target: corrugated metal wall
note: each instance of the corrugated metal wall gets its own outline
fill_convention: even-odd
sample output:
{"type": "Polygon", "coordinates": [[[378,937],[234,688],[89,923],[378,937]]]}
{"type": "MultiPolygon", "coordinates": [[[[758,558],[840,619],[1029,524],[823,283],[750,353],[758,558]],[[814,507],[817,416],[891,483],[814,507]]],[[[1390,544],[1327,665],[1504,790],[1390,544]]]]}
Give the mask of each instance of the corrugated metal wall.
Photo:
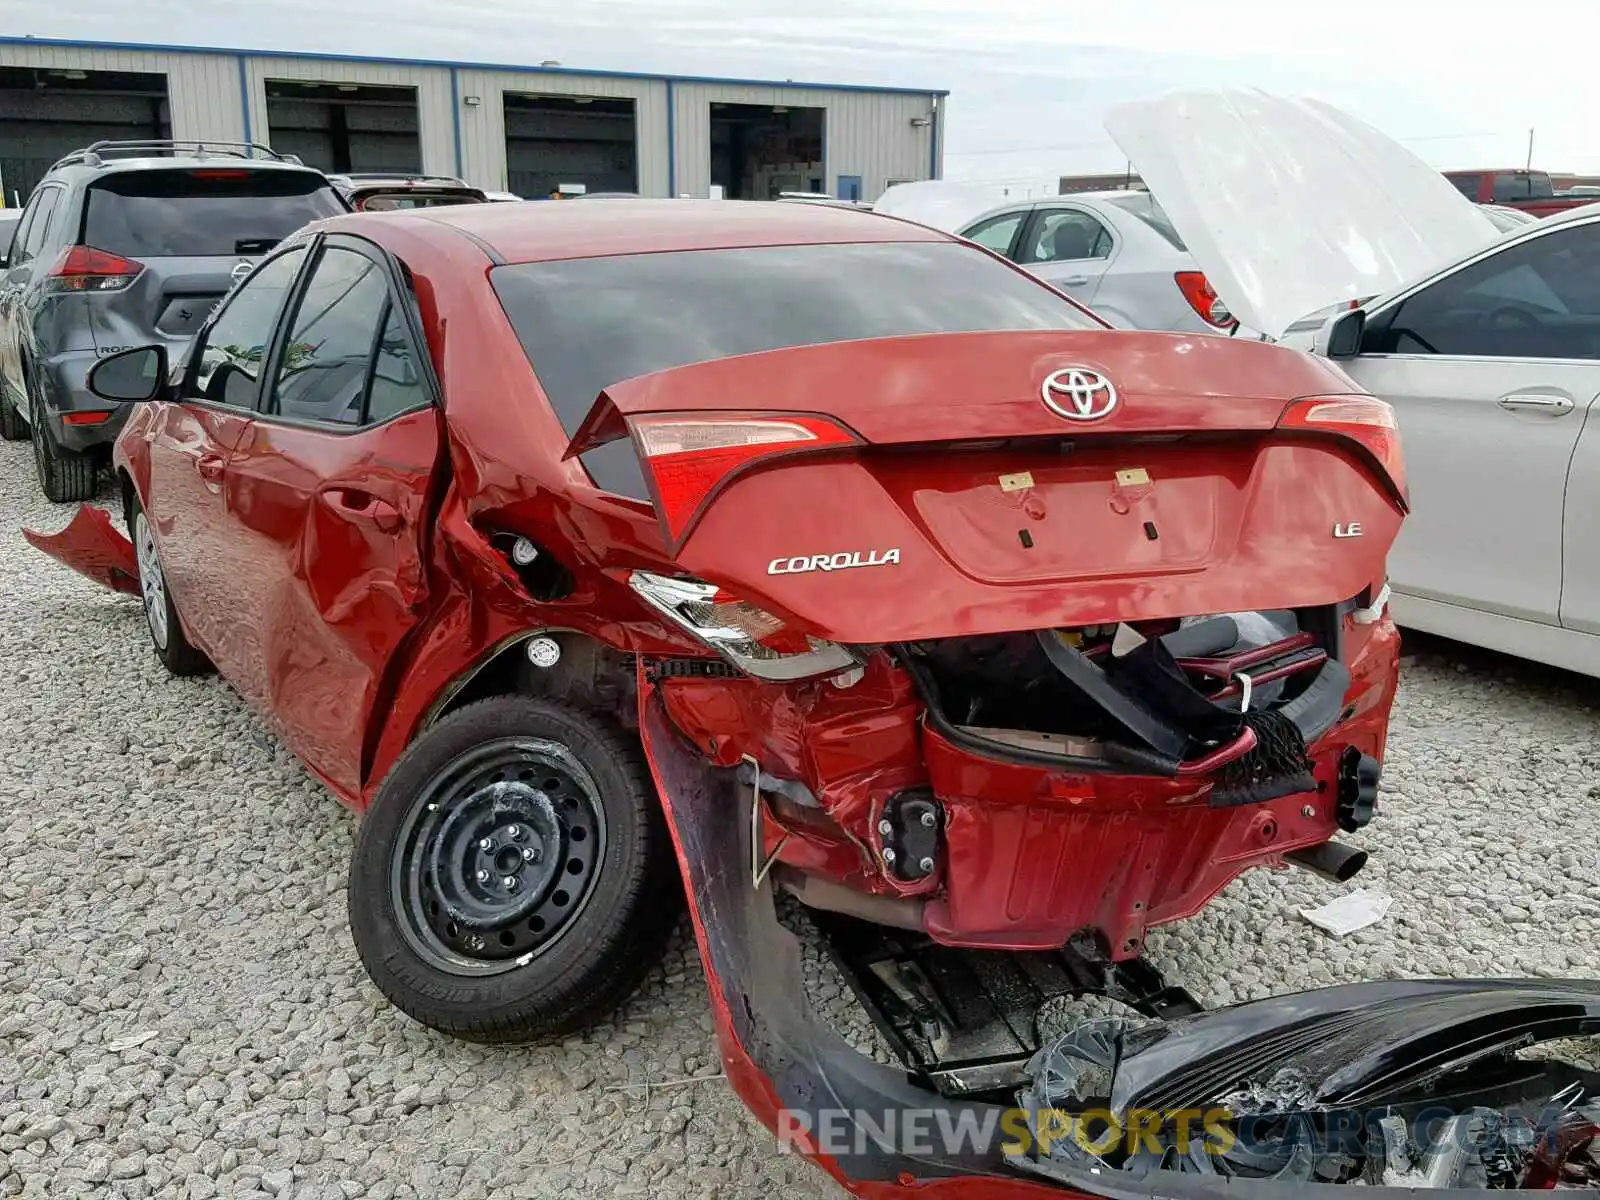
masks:
{"type": "Polygon", "coordinates": [[[910,123],[928,117],[934,110],[933,95],[572,75],[562,73],[309,59],[290,56],[241,55],[0,43],[0,64],[41,68],[157,72],[167,75],[173,137],[268,141],[267,79],[407,86],[417,90],[420,146],[424,171],[463,175],[480,186],[497,189],[506,187],[504,94],[586,95],[633,100],[638,138],[638,189],[644,195],[709,194],[711,102],[825,108],[826,188],[836,191],[840,175],[861,177],[863,199],[875,199],[891,181],[924,179],[937,170],[935,126],[910,123]],[[669,97],[675,119],[668,130],[669,97]]]}
{"type": "Polygon", "coordinates": [[[0,64],[23,67],[161,73],[167,76],[173,138],[242,140],[244,133],[237,60],[230,56],[192,53],[174,53],[9,44],[0,46],[0,64]]]}
{"type": "Polygon", "coordinates": [[[933,126],[912,126],[911,121],[933,115],[933,95],[925,95],[681,82],[674,85],[676,170],[675,187],[678,195],[708,196],[711,179],[711,147],[710,108],[712,103],[783,105],[793,108],[825,108],[825,143],[826,189],[836,193],[839,175],[862,178],[862,199],[873,200],[892,182],[928,179],[934,151],[933,126]]]}
{"type": "Polygon", "coordinates": [[[266,81],[270,79],[307,81],[330,84],[367,84],[411,87],[416,89],[422,169],[427,172],[452,175],[457,171],[450,71],[446,68],[330,61],[287,57],[251,57],[245,60],[247,87],[250,100],[250,123],[255,140],[268,141],[266,81]]]}
{"type": "Polygon", "coordinates": [[[663,81],[569,76],[535,72],[524,73],[463,68],[459,72],[458,89],[463,101],[461,126],[463,167],[467,179],[491,190],[505,190],[507,183],[504,97],[506,93],[537,95],[578,95],[633,100],[638,143],[637,154],[638,191],[645,196],[668,196],[666,85],[663,81]],[[478,97],[478,105],[465,104],[467,97],[478,97]]]}

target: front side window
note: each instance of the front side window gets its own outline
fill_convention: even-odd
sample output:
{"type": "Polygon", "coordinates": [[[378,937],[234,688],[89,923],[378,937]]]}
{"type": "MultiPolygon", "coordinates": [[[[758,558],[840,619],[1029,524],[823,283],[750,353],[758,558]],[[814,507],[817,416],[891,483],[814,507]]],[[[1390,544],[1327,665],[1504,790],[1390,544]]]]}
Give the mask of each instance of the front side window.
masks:
{"type": "Polygon", "coordinates": [[[1432,284],[1406,300],[1369,328],[1369,349],[1382,353],[1518,358],[1600,359],[1600,223],[1588,223],[1524,240],[1432,284]]]}
{"type": "Polygon", "coordinates": [[[1002,255],[1009,255],[1018,230],[1026,216],[1026,211],[993,217],[970,228],[962,235],[982,246],[1002,255]]]}
{"type": "MultiPolygon", "coordinates": [[[[550,402],[570,437],[606,386],[651,372],[743,354],[843,341],[958,332],[1102,329],[1101,324],[1051,288],[966,244],[954,241],[820,245],[706,250],[603,257],[510,265],[494,268],[490,280],[550,402]]],[[[600,447],[582,457],[598,487],[642,500],[648,493],[630,444],[623,441],[600,447]]]]}
{"type": "Polygon", "coordinates": [[[1107,258],[1111,252],[1112,241],[1109,233],[1097,218],[1086,212],[1074,209],[1041,210],[1027,237],[1018,261],[1024,264],[1032,264],[1107,258]]]}
{"type": "Polygon", "coordinates": [[[1446,178],[1467,198],[1474,201],[1478,201],[1481,187],[1481,175],[1474,174],[1450,176],[1446,178]]]}
{"type": "Polygon", "coordinates": [[[260,265],[223,303],[209,325],[200,335],[194,372],[193,392],[206,401],[253,410],[259,393],[260,372],[285,301],[305,257],[305,247],[296,247],[260,265]]]}
{"type": "Polygon", "coordinates": [[[389,289],[385,273],[369,257],[349,250],[331,246],[320,257],[301,296],[281,352],[276,379],[265,412],[287,418],[359,426],[369,371],[388,303],[389,289]]]}

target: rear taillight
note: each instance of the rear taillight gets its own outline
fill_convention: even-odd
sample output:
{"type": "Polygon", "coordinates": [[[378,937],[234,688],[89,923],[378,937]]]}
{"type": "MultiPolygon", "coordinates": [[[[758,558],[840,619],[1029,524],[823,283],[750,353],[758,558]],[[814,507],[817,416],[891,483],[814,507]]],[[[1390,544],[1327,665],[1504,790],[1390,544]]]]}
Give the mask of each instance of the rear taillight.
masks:
{"type": "Polygon", "coordinates": [[[680,540],[703,504],[725,480],[757,460],[857,443],[855,435],[827,418],[801,415],[765,416],[706,416],[662,415],[631,418],[630,427],[653,486],[657,508],[672,540],[680,540]]]}
{"type": "Polygon", "coordinates": [[[143,264],[113,253],[77,244],[63,251],[46,276],[45,289],[52,292],[101,292],[122,290],[133,282],[144,269],[143,264]]]}
{"type": "Polygon", "coordinates": [[[1194,271],[1184,271],[1175,273],[1175,280],[1182,294],[1193,310],[1207,323],[1219,329],[1232,329],[1237,322],[1217,295],[1202,272],[1194,271]]]}
{"type": "Polygon", "coordinates": [[[719,589],[716,585],[689,578],[664,576],[636,570],[629,575],[629,584],[646,602],[746,673],[765,679],[779,681],[801,679],[853,670],[860,660],[843,646],[790,629],[780,617],[719,589]]]}
{"type": "Polygon", "coordinates": [[[1365,396],[1336,396],[1296,400],[1286,409],[1278,424],[1280,429],[1339,435],[1355,441],[1381,468],[1402,504],[1408,501],[1400,434],[1392,406],[1381,400],[1365,396]]]}

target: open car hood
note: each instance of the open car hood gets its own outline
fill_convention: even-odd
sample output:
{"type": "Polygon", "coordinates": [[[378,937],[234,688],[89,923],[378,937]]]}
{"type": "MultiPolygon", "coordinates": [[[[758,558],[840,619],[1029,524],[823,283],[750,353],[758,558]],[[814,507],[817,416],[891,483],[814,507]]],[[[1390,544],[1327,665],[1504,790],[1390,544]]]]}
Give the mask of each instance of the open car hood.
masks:
{"type": "Polygon", "coordinates": [[[1330,105],[1310,99],[1277,97],[1251,88],[1182,91],[1113,108],[1105,127],[1158,199],[1219,296],[1243,323],[1277,340],[1294,323],[1318,311],[1387,292],[1484,248],[1500,236],[1492,221],[1434,169],[1386,135],[1330,105]]]}

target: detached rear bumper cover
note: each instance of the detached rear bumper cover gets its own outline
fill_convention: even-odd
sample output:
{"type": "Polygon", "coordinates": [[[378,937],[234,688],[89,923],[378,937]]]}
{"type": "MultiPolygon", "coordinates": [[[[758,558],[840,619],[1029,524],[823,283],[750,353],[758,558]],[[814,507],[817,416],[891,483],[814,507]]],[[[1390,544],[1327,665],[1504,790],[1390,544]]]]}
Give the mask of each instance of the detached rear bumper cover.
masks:
{"type": "MultiPolygon", "coordinates": [[[[1018,1130],[990,1105],[945,1100],[913,1084],[905,1071],[877,1065],[817,1020],[805,996],[797,943],[777,920],[769,886],[753,887],[749,825],[732,771],[712,769],[676,733],[648,679],[640,675],[641,734],[674,838],[686,884],[726,1074],[739,1096],[786,1147],[806,1153],[856,1195],[875,1198],[960,1197],[964,1200],[1022,1200],[1076,1194],[1124,1197],[1284,1196],[1322,1190],[1321,1184],[1116,1169],[1106,1164],[1080,1165],[1050,1157],[1007,1159],[1001,1145],[1018,1130]],[[1000,1134],[942,1140],[938,1130],[985,1127],[1000,1134]],[[889,1114],[902,1115],[888,1132],[860,1123],[862,1113],[880,1125],[889,1114]],[[913,1126],[924,1135],[915,1149],[902,1135],[913,1126]]],[[[1343,1032],[1346,1070],[1331,1072],[1345,1096],[1376,1085],[1384,1070],[1444,1063],[1488,1022],[1514,1042],[1519,1026],[1536,1027],[1542,1039],[1600,1032],[1600,983],[1458,981],[1358,985],[1259,1002],[1182,1021],[1128,1062],[1119,1097],[1132,1104],[1164,1091],[1190,1102],[1247,1088],[1263,1070],[1323,1055],[1336,1029],[1343,1032]]],[[[1366,1194],[1416,1197],[1413,1189],[1378,1186],[1366,1194]]]]}
{"type": "Polygon", "coordinates": [[[109,514],[102,509],[86,504],[81,506],[67,526],[55,534],[43,534],[24,527],[22,536],[35,548],[94,581],[119,592],[134,596],[141,594],[134,550],[128,537],[116,529],[109,514]]]}

